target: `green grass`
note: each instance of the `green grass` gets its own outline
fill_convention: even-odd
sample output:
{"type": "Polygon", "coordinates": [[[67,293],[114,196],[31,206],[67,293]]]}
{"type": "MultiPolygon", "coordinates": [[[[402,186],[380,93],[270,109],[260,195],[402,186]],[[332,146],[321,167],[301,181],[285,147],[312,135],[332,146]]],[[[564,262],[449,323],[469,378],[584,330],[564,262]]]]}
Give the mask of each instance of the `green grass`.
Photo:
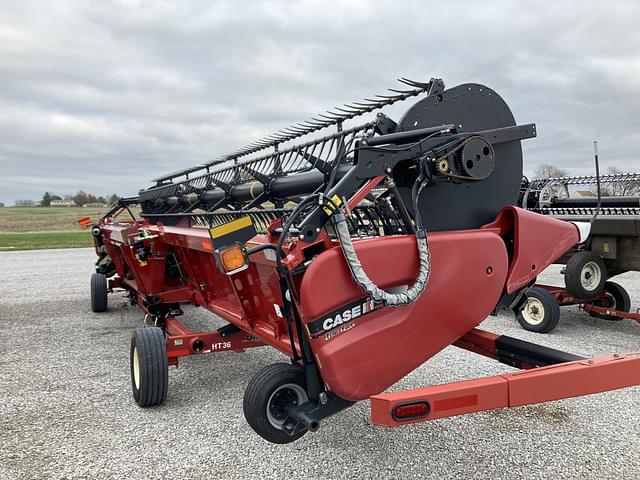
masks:
{"type": "MultiPolygon", "coordinates": [[[[84,208],[79,207],[5,207],[0,209],[0,251],[55,248],[88,247],[93,245],[89,230],[81,230],[77,220],[88,215],[94,223],[109,209],[84,208]]],[[[121,218],[130,219],[126,211],[121,218]]],[[[132,209],[133,213],[137,215],[140,210],[132,209]]]]}
{"type": "Polygon", "coordinates": [[[102,209],[75,207],[5,207],[0,209],[0,233],[43,232],[57,232],[80,231],[78,221],[81,217],[90,216],[93,221],[97,220],[102,213],[106,213],[107,209],[102,209]]]}
{"type": "Polygon", "coordinates": [[[0,233],[0,251],[25,250],[60,248],[83,247],[93,246],[92,236],[89,231],[72,231],[70,232],[41,232],[19,233],[0,233]]]}

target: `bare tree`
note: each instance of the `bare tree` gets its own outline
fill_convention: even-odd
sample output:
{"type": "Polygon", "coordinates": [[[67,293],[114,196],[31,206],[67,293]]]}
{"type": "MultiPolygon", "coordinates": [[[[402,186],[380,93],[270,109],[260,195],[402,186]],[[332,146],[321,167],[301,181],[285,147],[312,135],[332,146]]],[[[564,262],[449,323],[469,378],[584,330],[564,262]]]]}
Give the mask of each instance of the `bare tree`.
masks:
{"type": "MultiPolygon", "coordinates": [[[[603,191],[603,195],[624,196],[635,196],[640,195],[640,182],[631,180],[627,181],[611,182],[606,185],[606,191],[603,191]]],[[[613,166],[607,168],[607,174],[618,175],[627,173],[617,167],[613,166]]]]}
{"type": "Polygon", "coordinates": [[[569,176],[569,171],[558,167],[551,164],[546,164],[544,163],[537,166],[534,172],[534,178],[553,178],[564,177],[569,176]]]}

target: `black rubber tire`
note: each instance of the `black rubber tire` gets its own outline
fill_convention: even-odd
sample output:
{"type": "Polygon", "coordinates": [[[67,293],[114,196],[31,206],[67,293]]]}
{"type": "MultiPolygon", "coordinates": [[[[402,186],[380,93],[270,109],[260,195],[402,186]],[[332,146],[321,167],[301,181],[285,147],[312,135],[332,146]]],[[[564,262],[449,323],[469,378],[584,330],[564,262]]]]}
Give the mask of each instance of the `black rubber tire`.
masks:
{"type": "Polygon", "coordinates": [[[519,323],[525,330],[540,333],[547,333],[553,330],[558,324],[560,316],[560,309],[558,303],[553,295],[543,288],[534,287],[527,290],[524,294],[524,298],[516,312],[516,316],[519,323]]]}
{"type": "Polygon", "coordinates": [[[133,396],[137,404],[142,407],[147,407],[162,404],[166,399],[168,388],[168,364],[165,339],[162,329],[157,327],[141,327],[134,330],[131,341],[130,352],[130,362],[131,380],[133,396]],[[136,367],[136,354],[138,363],[136,367]]]}
{"type": "Polygon", "coordinates": [[[258,371],[250,381],[245,391],[243,402],[243,409],[246,420],[256,433],[269,442],[279,444],[284,444],[292,442],[303,436],[308,430],[302,431],[292,436],[283,430],[273,425],[270,421],[267,414],[268,404],[272,395],[278,388],[288,384],[294,384],[300,386],[306,393],[306,382],[302,369],[285,363],[274,363],[266,366],[258,371]]]}
{"type": "Polygon", "coordinates": [[[597,253],[590,251],[580,251],[570,257],[566,265],[565,278],[566,287],[570,294],[579,299],[591,300],[603,292],[607,277],[606,267],[604,261],[597,253]],[[583,270],[587,264],[594,268],[599,269],[599,281],[594,285],[587,288],[583,285],[583,270]]]}
{"type": "MultiPolygon", "coordinates": [[[[605,284],[605,298],[601,300],[595,301],[592,303],[597,306],[602,306],[624,312],[629,312],[631,309],[631,301],[628,292],[620,285],[614,282],[608,281],[605,284]]],[[[590,316],[612,321],[619,321],[624,318],[615,316],[590,312],[590,316]]]]}
{"type": "Polygon", "coordinates": [[[91,277],[91,310],[94,312],[103,312],[107,310],[108,295],[107,288],[107,279],[105,275],[98,273],[93,273],[91,277]]]}

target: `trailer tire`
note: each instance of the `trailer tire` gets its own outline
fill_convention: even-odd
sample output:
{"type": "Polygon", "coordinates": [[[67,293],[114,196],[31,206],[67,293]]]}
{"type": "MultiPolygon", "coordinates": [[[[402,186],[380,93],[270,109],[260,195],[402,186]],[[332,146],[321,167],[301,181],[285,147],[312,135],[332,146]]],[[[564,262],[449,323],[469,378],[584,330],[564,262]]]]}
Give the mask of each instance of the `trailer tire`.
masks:
{"type": "Polygon", "coordinates": [[[547,333],[553,330],[557,325],[559,321],[560,313],[559,305],[554,296],[545,289],[537,287],[534,287],[527,290],[524,294],[524,298],[516,312],[517,319],[520,325],[526,330],[539,333],[547,333]]]}
{"type": "Polygon", "coordinates": [[[162,404],[166,399],[168,388],[168,364],[165,339],[162,329],[157,327],[141,327],[135,329],[131,339],[130,352],[130,364],[132,391],[134,399],[140,407],[147,407],[162,404]]]}
{"type": "MultiPolygon", "coordinates": [[[[605,284],[605,296],[602,300],[594,301],[593,304],[597,306],[601,306],[624,312],[630,312],[631,308],[631,301],[628,292],[620,285],[618,283],[607,281],[605,284]]],[[[602,314],[594,312],[590,312],[590,316],[612,321],[619,321],[624,319],[617,316],[602,314]]]]}
{"type": "Polygon", "coordinates": [[[107,304],[108,300],[107,295],[107,279],[105,275],[98,273],[93,273],[91,277],[91,310],[94,312],[103,312],[107,310],[107,304]]]}
{"type": "Polygon", "coordinates": [[[306,389],[306,382],[303,369],[284,363],[274,363],[266,366],[257,372],[248,384],[244,394],[243,405],[244,416],[253,430],[270,443],[283,444],[292,442],[307,434],[307,429],[290,436],[281,426],[286,418],[286,405],[292,403],[298,405],[308,400],[306,389]]]}
{"type": "Polygon", "coordinates": [[[597,253],[590,251],[580,251],[570,257],[566,264],[565,279],[566,288],[572,296],[582,299],[590,300],[603,292],[607,276],[605,264],[603,260],[597,253]]]}

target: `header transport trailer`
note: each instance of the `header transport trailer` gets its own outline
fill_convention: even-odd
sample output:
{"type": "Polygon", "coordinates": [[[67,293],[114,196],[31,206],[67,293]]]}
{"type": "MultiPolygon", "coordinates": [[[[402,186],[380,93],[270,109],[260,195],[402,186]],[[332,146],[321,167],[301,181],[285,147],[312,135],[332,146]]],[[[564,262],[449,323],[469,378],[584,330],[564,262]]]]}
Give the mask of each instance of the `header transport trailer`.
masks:
{"type": "Polygon", "coordinates": [[[480,84],[464,84],[446,90],[441,79],[420,82],[401,79],[404,88],[340,107],[266,137],[217,160],[158,178],[135,198],[125,199],[92,227],[98,257],[96,273],[91,278],[93,311],[104,311],[108,293],[122,288],[144,313],[147,326],[134,330],[130,350],[133,397],[141,407],[162,404],[168,393],[168,367],[184,356],[271,345],[291,361],[269,365],[257,372],[246,388],[243,405],[246,420],[259,435],[274,443],[287,443],[318,429],[321,420],[362,400],[370,399],[372,423],[393,426],[495,408],[517,406],[640,384],[640,355],[631,353],[588,359],[475,328],[497,308],[516,305],[539,272],[586,237],[588,225],[570,223],[514,207],[518,199],[522,174],[522,140],[536,136],[535,124],[517,125],[507,104],[496,92],[480,84]],[[396,393],[383,391],[451,344],[520,368],[521,372],[396,393]],[[204,307],[229,323],[214,332],[194,332],[179,320],[184,303],[204,307]],[[417,96],[421,97],[397,122],[375,110],[417,96]],[[122,221],[122,215],[133,203],[141,205],[141,218],[122,221]],[[371,113],[371,120],[357,124],[356,117],[371,113]]]}
{"type": "Polygon", "coordinates": [[[640,311],[631,311],[631,299],[628,293],[620,284],[609,280],[614,276],[630,271],[640,271],[640,173],[616,173],[615,174],[538,179],[530,182],[525,178],[522,185],[519,205],[529,210],[566,221],[589,222],[591,226],[589,238],[566,252],[556,263],[565,264],[563,268],[565,287],[539,284],[525,291],[523,299],[515,310],[518,321],[524,329],[546,334],[557,326],[560,316],[560,306],[577,305],[589,315],[606,320],[632,319],[640,322],[640,311]]]}

